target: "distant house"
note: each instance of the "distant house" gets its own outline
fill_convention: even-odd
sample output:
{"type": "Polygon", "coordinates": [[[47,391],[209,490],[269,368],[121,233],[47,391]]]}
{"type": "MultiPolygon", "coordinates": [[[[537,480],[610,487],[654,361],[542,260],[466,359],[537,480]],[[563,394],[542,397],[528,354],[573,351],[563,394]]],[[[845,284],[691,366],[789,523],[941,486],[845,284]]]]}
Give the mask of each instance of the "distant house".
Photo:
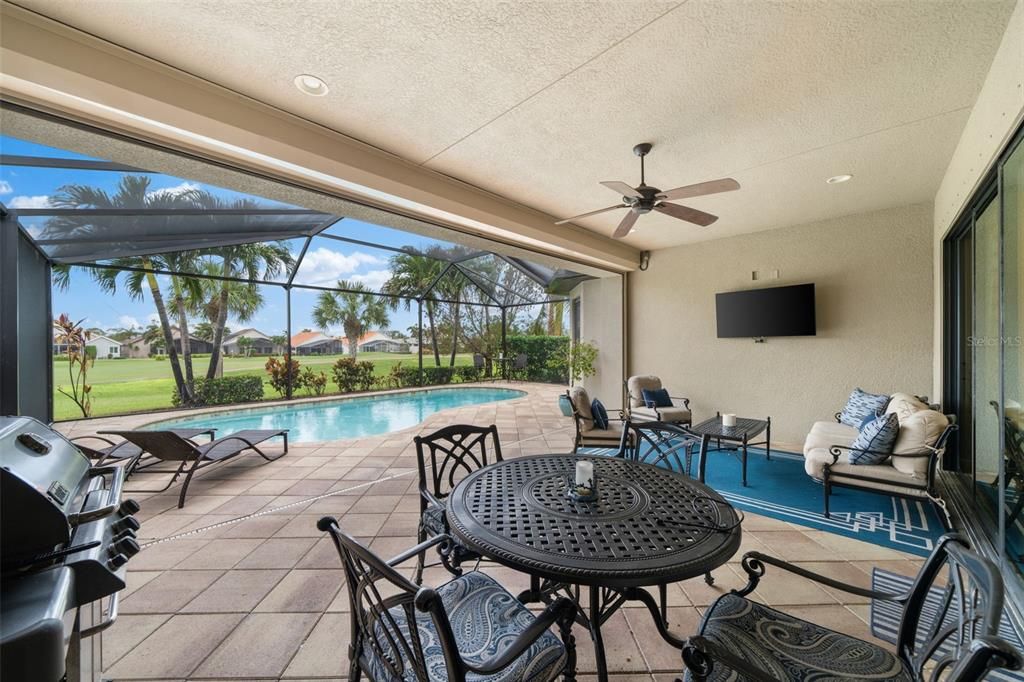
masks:
{"type": "Polygon", "coordinates": [[[222,351],[227,355],[244,355],[248,352],[253,355],[270,355],[279,351],[269,336],[254,328],[246,328],[225,336],[222,346],[222,351]],[[238,343],[241,338],[251,339],[247,349],[238,343]]]}
{"type": "MultiPolygon", "coordinates": [[[[124,356],[132,358],[143,358],[167,354],[163,338],[159,337],[151,342],[146,342],[142,335],[123,342],[124,356]]],[[[190,335],[190,352],[194,354],[211,353],[213,349],[213,343],[190,335]]],[[[175,349],[178,353],[182,353],[181,335],[177,327],[172,327],[172,337],[175,349]]]]}
{"type": "MultiPolygon", "coordinates": [[[[122,343],[103,335],[93,335],[86,343],[86,347],[91,347],[96,349],[96,358],[120,358],[122,355],[122,343]]],[[[67,353],[67,345],[63,344],[59,344],[55,342],[53,348],[54,355],[62,355],[67,353]]]]}
{"type": "Polygon", "coordinates": [[[122,356],[129,358],[146,358],[153,354],[150,343],[146,341],[142,335],[137,337],[131,338],[123,342],[122,347],[122,356]]]}
{"type": "MultiPolygon", "coordinates": [[[[410,340],[402,338],[396,338],[389,332],[381,330],[368,332],[359,338],[357,346],[358,351],[363,352],[408,353],[412,351],[411,350],[410,340]]],[[[348,337],[341,339],[346,353],[349,347],[348,337]]]]}
{"type": "Polygon", "coordinates": [[[339,354],[343,352],[343,345],[341,340],[317,331],[305,331],[291,336],[292,353],[299,355],[310,355],[339,354]]]}

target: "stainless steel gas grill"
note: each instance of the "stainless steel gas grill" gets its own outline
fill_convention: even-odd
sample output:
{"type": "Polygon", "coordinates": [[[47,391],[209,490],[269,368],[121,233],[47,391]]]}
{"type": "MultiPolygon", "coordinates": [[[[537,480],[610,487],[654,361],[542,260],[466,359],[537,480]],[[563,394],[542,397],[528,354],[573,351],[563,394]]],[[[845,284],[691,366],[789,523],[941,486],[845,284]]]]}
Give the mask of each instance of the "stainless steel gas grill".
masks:
{"type": "Polygon", "coordinates": [[[138,502],[120,499],[125,471],[120,467],[90,467],[90,461],[60,434],[32,418],[0,416],[0,650],[0,678],[7,682],[46,682],[87,680],[98,667],[81,642],[110,626],[117,615],[119,592],[125,588],[126,563],[140,549],[136,539],[138,502]]]}

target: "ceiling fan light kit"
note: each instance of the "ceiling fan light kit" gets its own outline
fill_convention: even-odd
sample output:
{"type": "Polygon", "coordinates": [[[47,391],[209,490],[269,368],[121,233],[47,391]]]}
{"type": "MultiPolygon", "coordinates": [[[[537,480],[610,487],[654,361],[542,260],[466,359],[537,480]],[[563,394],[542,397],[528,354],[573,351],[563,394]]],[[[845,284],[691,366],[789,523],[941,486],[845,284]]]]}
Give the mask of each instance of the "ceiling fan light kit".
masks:
{"type": "Polygon", "coordinates": [[[633,153],[640,157],[641,171],[641,182],[636,188],[622,181],[602,181],[600,184],[622,195],[622,203],[557,221],[557,225],[619,209],[628,209],[629,211],[619,224],[612,236],[618,240],[636,229],[634,225],[640,216],[654,211],[704,227],[709,226],[717,220],[717,216],[686,206],[670,203],[669,200],[688,198],[736,190],[740,188],[739,183],[731,178],[719,179],[664,191],[646,184],[644,158],[653,148],[652,143],[640,143],[633,147],[633,153]]]}

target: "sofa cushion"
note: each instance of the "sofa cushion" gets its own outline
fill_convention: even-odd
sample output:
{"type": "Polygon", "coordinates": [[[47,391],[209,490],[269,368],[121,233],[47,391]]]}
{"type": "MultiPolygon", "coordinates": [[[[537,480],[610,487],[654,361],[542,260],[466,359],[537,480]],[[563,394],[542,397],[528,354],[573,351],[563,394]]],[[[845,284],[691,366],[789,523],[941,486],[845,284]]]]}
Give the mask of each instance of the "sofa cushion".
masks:
{"type": "Polygon", "coordinates": [[[892,451],[899,432],[899,420],[895,412],[881,416],[867,423],[861,430],[848,451],[848,459],[851,464],[859,465],[870,464],[880,464],[886,460],[892,451]]]}
{"type": "Polygon", "coordinates": [[[827,451],[830,446],[835,445],[850,446],[859,433],[857,428],[834,422],[815,422],[806,438],[803,450],[805,456],[814,448],[823,448],[827,451]]]}
{"type": "Polygon", "coordinates": [[[868,393],[857,387],[850,395],[845,406],[840,414],[839,421],[849,426],[859,427],[865,416],[883,412],[889,400],[889,395],[873,394],[868,393]]]}
{"type": "Polygon", "coordinates": [[[885,409],[885,414],[896,413],[901,422],[906,418],[918,411],[930,409],[928,405],[922,402],[915,396],[907,393],[897,392],[892,395],[885,409]]]}
{"type": "Polygon", "coordinates": [[[644,406],[648,407],[661,408],[672,407],[673,405],[671,397],[666,389],[643,389],[642,395],[644,406]]]}
{"type": "MultiPolygon", "coordinates": [[[[893,448],[893,454],[916,454],[928,452],[927,446],[933,446],[949,424],[948,418],[940,412],[928,409],[919,410],[900,420],[900,429],[893,448]]],[[[891,464],[901,472],[919,477],[927,475],[929,458],[906,458],[894,457],[891,464]]]]}
{"type": "Polygon", "coordinates": [[[595,428],[598,429],[604,430],[608,428],[609,424],[608,414],[606,409],[599,399],[594,398],[591,404],[591,412],[593,419],[595,428]]]}
{"type": "Polygon", "coordinates": [[[630,407],[644,407],[643,390],[657,390],[663,387],[661,380],[657,376],[651,375],[639,375],[631,377],[627,380],[627,390],[629,394],[628,398],[630,407]]]}
{"type": "Polygon", "coordinates": [[[588,431],[594,428],[593,416],[591,410],[591,401],[588,393],[584,387],[580,386],[574,386],[569,391],[570,398],[581,418],[580,431],[588,431]]]}
{"type": "MultiPolygon", "coordinates": [[[[920,486],[924,483],[921,478],[900,472],[889,463],[873,465],[864,464],[858,465],[850,464],[841,457],[830,468],[830,479],[841,483],[847,475],[866,476],[883,481],[879,483],[848,479],[859,487],[882,491],[921,497],[927,496],[923,490],[910,486],[920,486]]],[[[808,475],[817,480],[822,480],[824,464],[833,462],[833,457],[826,448],[815,448],[805,455],[805,470],[808,475]]]]}
{"type": "Polygon", "coordinates": [[[630,410],[630,419],[634,421],[658,421],[674,423],[691,423],[692,417],[690,410],[684,407],[673,407],[657,408],[638,407],[630,410]]]}

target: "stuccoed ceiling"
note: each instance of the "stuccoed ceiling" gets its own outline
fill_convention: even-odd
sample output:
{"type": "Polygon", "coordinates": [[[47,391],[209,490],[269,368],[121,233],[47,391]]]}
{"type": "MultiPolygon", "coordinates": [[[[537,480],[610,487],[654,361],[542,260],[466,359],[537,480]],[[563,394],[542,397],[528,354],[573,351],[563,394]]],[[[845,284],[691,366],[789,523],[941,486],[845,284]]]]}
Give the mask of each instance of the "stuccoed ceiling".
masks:
{"type": "MultiPolygon", "coordinates": [[[[617,195],[597,184],[601,180],[639,181],[638,164],[630,149],[639,141],[655,143],[648,161],[648,182],[664,189],[724,176],[737,178],[741,191],[679,202],[722,216],[713,227],[701,228],[655,214],[644,216],[627,242],[651,249],[932,200],[1006,26],[1014,0],[820,1],[691,0],[687,2],[425,2],[319,1],[270,3],[259,0],[151,0],[141,4],[115,0],[18,0],[17,4],[510,199],[562,218],[616,203],[617,195]],[[313,73],[328,82],[331,92],[320,99],[299,94],[291,81],[299,73],[313,73]],[[824,179],[845,172],[855,176],[851,182],[828,186],[824,179]]],[[[610,235],[622,214],[614,213],[579,221],[582,226],[610,235]]]]}

